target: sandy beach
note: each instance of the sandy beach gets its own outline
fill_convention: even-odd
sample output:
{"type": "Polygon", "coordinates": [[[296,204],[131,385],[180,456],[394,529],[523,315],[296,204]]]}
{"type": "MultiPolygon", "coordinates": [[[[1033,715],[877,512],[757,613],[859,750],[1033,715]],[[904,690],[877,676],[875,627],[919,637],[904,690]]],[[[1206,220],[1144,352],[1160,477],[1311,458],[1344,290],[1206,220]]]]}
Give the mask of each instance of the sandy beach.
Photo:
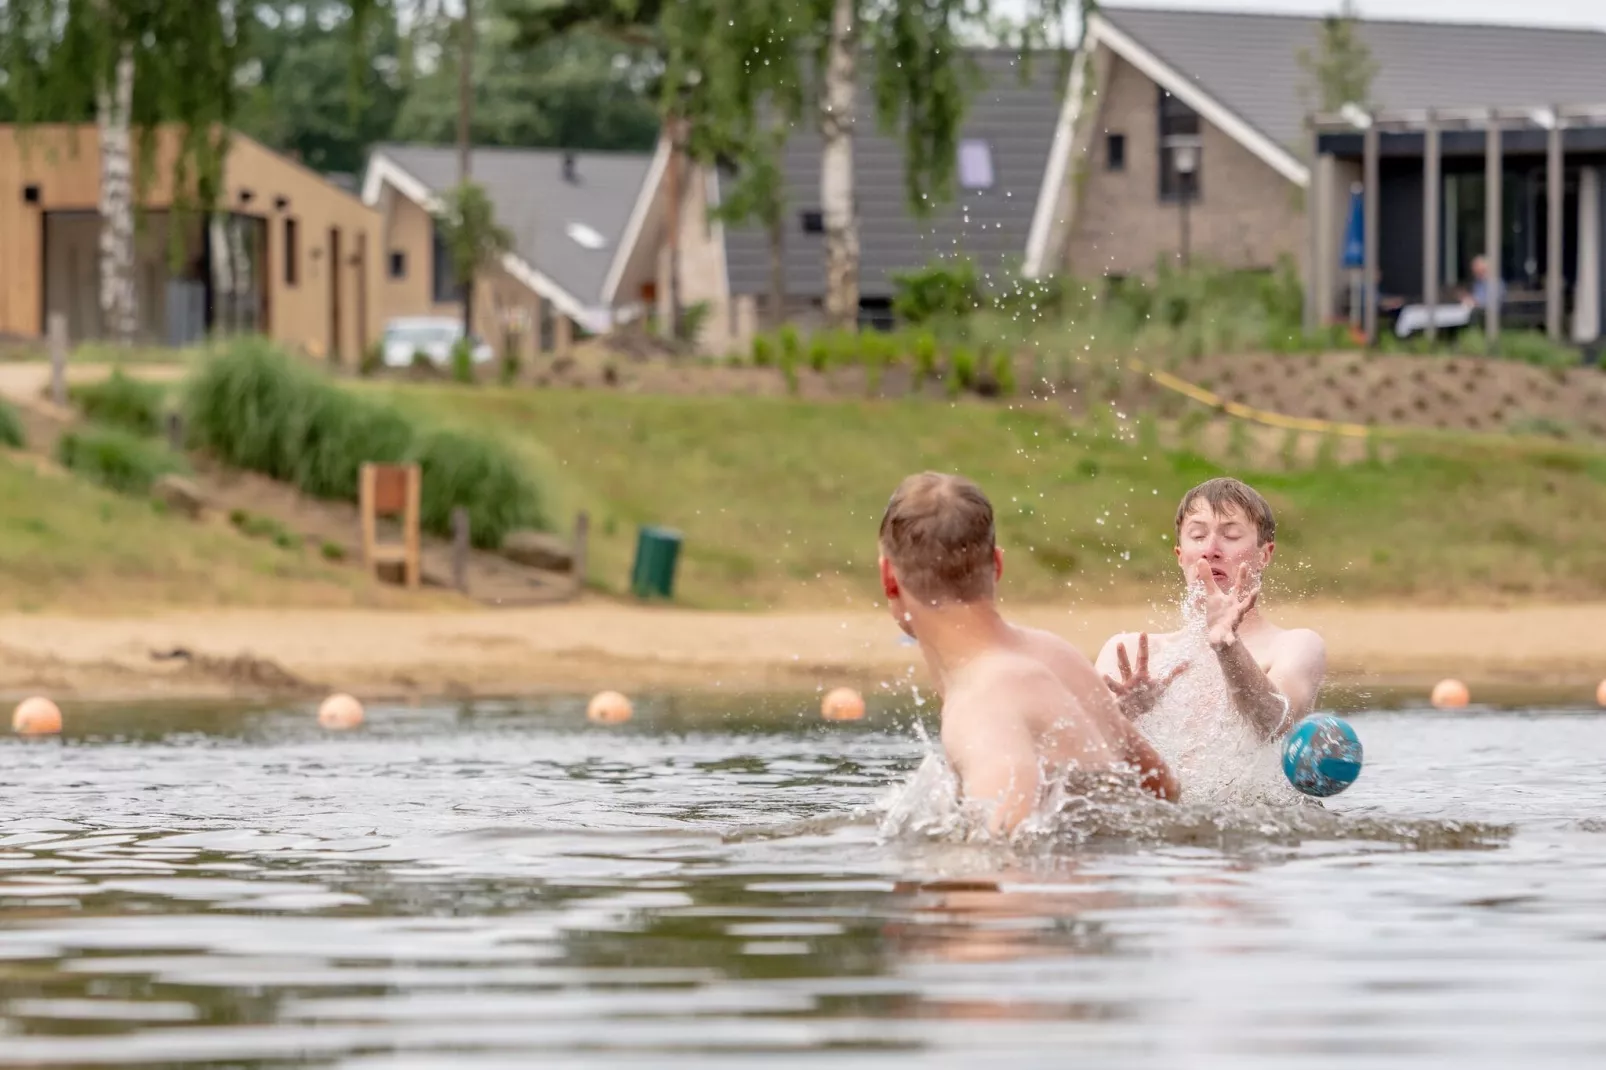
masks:
{"type": "MultiPolygon", "coordinates": [[[[39,692],[66,699],[197,698],[266,695],[315,695],[335,688],[371,697],[496,696],[595,689],[787,690],[847,683],[868,687],[906,678],[924,679],[924,667],[884,614],[867,608],[841,612],[742,614],[631,606],[599,601],[546,608],[461,613],[287,610],[165,612],[138,618],[103,619],[24,615],[0,617],[0,691],[11,696],[39,692]]],[[[1606,604],[1496,608],[1383,608],[1314,604],[1285,607],[1278,620],[1316,628],[1327,638],[1333,684],[1415,687],[1451,674],[1471,682],[1589,688],[1606,673],[1599,636],[1606,627],[1606,604]]],[[[1148,607],[1026,608],[1011,611],[1015,619],[1061,633],[1091,656],[1112,632],[1159,623],[1148,607]]]]}

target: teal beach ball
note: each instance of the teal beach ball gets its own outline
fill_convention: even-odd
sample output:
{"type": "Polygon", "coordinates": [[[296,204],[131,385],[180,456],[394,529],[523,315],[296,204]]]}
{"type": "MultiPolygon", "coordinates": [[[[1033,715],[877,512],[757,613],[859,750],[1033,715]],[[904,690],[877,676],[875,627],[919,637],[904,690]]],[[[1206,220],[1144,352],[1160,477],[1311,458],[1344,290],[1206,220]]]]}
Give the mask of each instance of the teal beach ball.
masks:
{"type": "Polygon", "coordinates": [[[1286,777],[1297,790],[1309,796],[1328,797],[1341,793],[1359,777],[1363,763],[1362,746],[1354,730],[1346,721],[1328,714],[1316,714],[1305,718],[1290,733],[1283,746],[1282,763],[1286,777]]]}

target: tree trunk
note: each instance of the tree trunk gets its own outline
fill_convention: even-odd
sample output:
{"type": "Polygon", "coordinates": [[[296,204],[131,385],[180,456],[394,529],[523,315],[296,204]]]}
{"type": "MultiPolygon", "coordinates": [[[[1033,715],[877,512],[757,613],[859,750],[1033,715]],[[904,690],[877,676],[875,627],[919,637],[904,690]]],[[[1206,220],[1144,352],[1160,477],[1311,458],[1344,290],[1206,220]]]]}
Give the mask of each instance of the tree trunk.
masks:
{"type": "Polygon", "coordinates": [[[771,329],[778,329],[786,320],[786,280],[784,256],[785,213],[778,212],[772,214],[767,226],[770,261],[769,323],[771,329]]]}
{"type": "Polygon", "coordinates": [[[670,149],[667,179],[669,202],[667,219],[669,255],[666,307],[667,311],[666,322],[661,325],[661,330],[667,339],[675,342],[679,337],[680,299],[680,238],[682,201],[681,180],[681,154],[682,132],[681,119],[672,116],[668,125],[670,149]]]}
{"type": "MultiPolygon", "coordinates": [[[[474,17],[473,0],[463,0],[463,12],[460,25],[459,92],[457,134],[458,164],[458,182],[460,189],[471,180],[471,131],[473,94],[472,79],[474,31],[474,17]]],[[[474,279],[470,276],[461,280],[463,340],[467,344],[472,331],[473,313],[474,279]]],[[[459,198],[459,210],[464,202],[459,198]]]]}
{"type": "Polygon", "coordinates": [[[111,86],[103,86],[97,94],[97,120],[101,158],[99,213],[101,217],[100,254],[100,301],[104,334],[120,344],[132,344],[139,327],[135,290],[133,184],[131,152],[131,113],[134,71],[133,51],[125,43],[119,55],[111,86]]]}
{"type": "Polygon", "coordinates": [[[822,139],[821,196],[826,258],[826,287],[825,310],[829,320],[835,327],[851,329],[857,325],[859,298],[859,240],[855,192],[853,134],[855,119],[856,67],[858,37],[856,0],[834,0],[830,39],[820,101],[820,124],[822,139]]]}
{"type": "Polygon", "coordinates": [[[459,185],[470,180],[471,132],[473,94],[472,79],[474,36],[474,9],[473,0],[462,0],[463,10],[460,28],[459,86],[457,136],[459,185]]]}

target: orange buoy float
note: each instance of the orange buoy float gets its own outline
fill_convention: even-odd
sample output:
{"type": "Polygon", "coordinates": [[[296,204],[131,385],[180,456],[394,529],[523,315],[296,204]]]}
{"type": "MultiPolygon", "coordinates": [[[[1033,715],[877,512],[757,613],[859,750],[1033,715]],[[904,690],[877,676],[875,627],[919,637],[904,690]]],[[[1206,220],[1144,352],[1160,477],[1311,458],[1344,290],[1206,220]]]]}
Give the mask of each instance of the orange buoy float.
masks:
{"type": "Polygon", "coordinates": [[[824,696],[821,706],[821,714],[824,719],[835,721],[854,721],[862,719],[865,715],[865,704],[863,698],[856,690],[846,687],[838,687],[830,691],[824,696]]]}
{"type": "Polygon", "coordinates": [[[1597,686],[1596,695],[1596,701],[1598,705],[1606,707],[1606,680],[1602,680],[1597,686]]]}
{"type": "Polygon", "coordinates": [[[588,704],[587,717],[592,722],[602,724],[619,724],[630,720],[634,714],[630,699],[617,691],[607,690],[595,694],[588,704]]]}
{"type": "Polygon", "coordinates": [[[1470,694],[1465,684],[1456,679],[1443,679],[1432,690],[1431,701],[1434,706],[1441,709],[1461,708],[1466,706],[1470,700],[1470,694]]]}
{"type": "Polygon", "coordinates": [[[24,700],[15,708],[12,721],[13,729],[17,734],[30,736],[59,734],[62,730],[62,716],[58,706],[50,699],[40,696],[32,696],[24,700]]]}
{"type": "Polygon", "coordinates": [[[343,693],[336,693],[327,697],[320,705],[318,712],[318,721],[323,728],[333,731],[351,730],[360,726],[364,720],[364,710],[362,704],[353,696],[343,693]]]}

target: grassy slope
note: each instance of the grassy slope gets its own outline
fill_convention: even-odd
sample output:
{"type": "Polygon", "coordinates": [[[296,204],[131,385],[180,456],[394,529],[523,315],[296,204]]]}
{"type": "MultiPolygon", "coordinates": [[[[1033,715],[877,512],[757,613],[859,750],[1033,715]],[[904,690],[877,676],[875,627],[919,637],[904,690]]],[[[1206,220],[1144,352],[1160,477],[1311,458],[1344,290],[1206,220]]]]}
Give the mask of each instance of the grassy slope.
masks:
{"type": "Polygon", "coordinates": [[[320,562],[314,550],[286,551],[264,541],[252,541],[222,526],[202,525],[163,515],[147,501],[112,494],[64,473],[39,469],[17,456],[0,454],[0,611],[136,612],[168,605],[278,605],[333,606],[402,604],[400,598],[369,585],[358,570],[336,568],[320,562]]]}
{"type": "MultiPolygon", "coordinates": [[[[593,518],[592,578],[608,590],[623,588],[639,523],[670,524],[686,534],[678,591],[689,605],[747,608],[866,603],[874,596],[875,531],[886,499],[902,475],[926,468],[959,471],[978,480],[994,500],[1007,561],[1006,592],[1016,599],[1118,601],[1156,597],[1172,590],[1174,575],[1169,538],[1175,504],[1187,487],[1222,470],[1197,454],[1101,435],[1051,409],[923,402],[830,402],[718,397],[655,397],[608,393],[394,386],[373,387],[420,414],[506,434],[557,479],[560,517],[588,507],[593,518]]],[[[1535,440],[1422,437],[1404,440],[1390,461],[1276,472],[1238,471],[1265,491],[1280,514],[1279,567],[1267,586],[1274,593],[1353,599],[1485,600],[1496,595],[1569,599],[1601,597],[1606,583],[1606,457],[1535,440]]]]}

